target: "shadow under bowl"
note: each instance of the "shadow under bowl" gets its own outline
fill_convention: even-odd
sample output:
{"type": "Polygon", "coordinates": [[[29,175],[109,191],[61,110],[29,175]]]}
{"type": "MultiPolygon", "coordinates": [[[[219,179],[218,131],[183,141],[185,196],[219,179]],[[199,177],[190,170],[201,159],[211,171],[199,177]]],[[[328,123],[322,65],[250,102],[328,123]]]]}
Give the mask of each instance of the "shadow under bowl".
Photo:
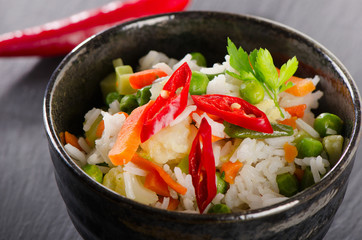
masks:
{"type": "Polygon", "coordinates": [[[307,36],[283,25],[264,19],[256,17],[214,12],[182,12],[144,18],[119,25],[90,38],[75,49],[64,59],[52,76],[45,94],[44,105],[44,122],[49,143],[50,154],[55,168],[55,177],[61,194],[66,204],[68,212],[76,228],[85,239],[261,239],[320,239],[325,235],[344,196],[360,138],[361,111],[359,94],[354,82],[343,65],[325,48],[307,36]],[[137,67],[138,59],[152,50],[162,51],[171,57],[180,59],[187,53],[195,51],[202,52],[210,63],[223,61],[226,54],[226,41],[227,37],[247,51],[260,47],[267,48],[272,54],[277,66],[296,55],[300,63],[296,76],[305,77],[322,76],[318,88],[325,93],[316,113],[326,111],[342,116],[345,125],[343,133],[345,140],[343,156],[319,183],[281,203],[259,209],[227,214],[203,215],[166,211],[143,205],[121,196],[92,180],[75,164],[63,148],[58,135],[65,130],[81,134],[84,114],[93,107],[98,107],[102,105],[99,83],[112,69],[112,60],[121,56],[125,63],[137,67]]]}

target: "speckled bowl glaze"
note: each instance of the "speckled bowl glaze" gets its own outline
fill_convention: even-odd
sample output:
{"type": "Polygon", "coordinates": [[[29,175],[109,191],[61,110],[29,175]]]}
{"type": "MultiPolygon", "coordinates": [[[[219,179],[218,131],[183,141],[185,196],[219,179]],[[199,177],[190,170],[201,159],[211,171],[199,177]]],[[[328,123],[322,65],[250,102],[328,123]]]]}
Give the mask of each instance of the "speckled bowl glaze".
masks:
{"type": "Polygon", "coordinates": [[[344,197],[360,137],[361,112],[360,97],[353,80],[343,65],[326,49],[318,43],[303,34],[283,25],[262,18],[213,12],[183,12],[145,18],[116,26],[89,39],[80,45],[63,60],[52,76],[45,94],[44,107],[44,122],[49,143],[50,152],[55,170],[55,177],[61,194],[66,204],[70,216],[79,233],[86,239],[320,239],[326,234],[336,212],[344,197]],[[345,123],[344,134],[346,140],[343,155],[331,170],[319,183],[283,202],[265,208],[229,214],[209,215],[189,214],[162,210],[143,205],[116,194],[89,178],[69,157],[62,146],[58,137],[59,133],[66,130],[76,133],[81,133],[84,114],[94,106],[102,106],[99,84],[100,80],[112,70],[112,59],[120,57],[128,64],[136,66],[138,59],[152,49],[163,52],[174,58],[182,58],[187,52],[197,51],[202,52],[210,63],[223,61],[226,51],[226,42],[227,36],[248,51],[261,47],[269,49],[278,65],[294,55],[298,58],[300,65],[297,75],[304,77],[311,77],[318,73],[322,78],[319,87],[325,93],[320,103],[319,112],[326,111],[342,116],[345,123]]]}

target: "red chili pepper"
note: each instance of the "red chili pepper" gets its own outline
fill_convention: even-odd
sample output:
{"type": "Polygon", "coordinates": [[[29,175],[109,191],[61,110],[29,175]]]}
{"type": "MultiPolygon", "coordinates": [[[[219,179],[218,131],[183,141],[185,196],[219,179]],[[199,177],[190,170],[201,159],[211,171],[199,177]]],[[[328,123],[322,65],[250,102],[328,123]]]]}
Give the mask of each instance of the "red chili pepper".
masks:
{"type": "Polygon", "coordinates": [[[211,139],[212,136],[211,131],[211,127],[205,118],[203,118],[200,125],[198,132],[194,140],[190,151],[189,158],[189,172],[192,178],[192,181],[195,191],[197,203],[200,213],[202,213],[215,196],[217,192],[216,186],[215,173],[216,171],[211,139]]]}
{"type": "Polygon", "coordinates": [[[63,55],[68,53],[76,46],[84,40],[94,34],[109,27],[116,25],[123,21],[133,18],[169,12],[182,11],[188,4],[190,0],[165,0],[161,1],[149,0],[140,0],[136,1],[129,1],[125,3],[120,1],[112,2],[102,7],[95,9],[81,12],[65,19],[55,21],[44,25],[0,35],[0,56],[48,56],[63,55]]]}
{"type": "Polygon", "coordinates": [[[190,82],[191,77],[192,73],[187,63],[184,63],[175,71],[167,82],[164,86],[160,94],[153,104],[148,110],[145,116],[145,121],[141,133],[141,142],[148,140],[151,136],[170,124],[179,114],[183,112],[187,105],[190,82]],[[176,90],[181,87],[183,87],[179,95],[176,94],[176,90]]]}
{"type": "Polygon", "coordinates": [[[251,130],[267,133],[272,133],[273,130],[269,121],[265,113],[260,110],[256,107],[241,98],[224,95],[214,94],[209,95],[192,95],[193,100],[198,108],[208,113],[218,116],[228,122],[251,130]]]}

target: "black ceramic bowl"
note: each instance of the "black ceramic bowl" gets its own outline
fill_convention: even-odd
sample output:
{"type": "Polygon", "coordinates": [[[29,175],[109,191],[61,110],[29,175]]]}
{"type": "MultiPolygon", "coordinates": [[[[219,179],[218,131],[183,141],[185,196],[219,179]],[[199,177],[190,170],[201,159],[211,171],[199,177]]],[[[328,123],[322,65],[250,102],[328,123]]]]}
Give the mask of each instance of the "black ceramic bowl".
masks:
{"type": "Polygon", "coordinates": [[[292,29],[274,22],[255,17],[211,12],[185,12],[155,16],[129,22],[110,29],[87,40],[69,54],[55,71],[46,90],[44,105],[44,119],[51,156],[55,169],[55,176],[61,194],[66,204],[70,216],[79,233],[87,239],[320,239],[325,235],[344,196],[360,138],[360,126],[361,122],[360,97],[354,82],[343,65],[326,49],[310,38],[292,29]],[[66,130],[80,134],[84,115],[90,108],[101,105],[99,81],[112,70],[112,60],[120,56],[126,63],[136,66],[138,59],[152,49],[163,52],[172,57],[179,58],[192,51],[202,52],[210,63],[223,61],[226,50],[226,42],[227,36],[248,51],[261,47],[268,48],[278,64],[293,56],[297,56],[300,66],[297,75],[304,77],[311,77],[317,74],[322,77],[319,87],[325,93],[320,103],[319,112],[326,111],[342,116],[345,123],[344,135],[345,141],[343,156],[330,171],[319,183],[284,202],[260,209],[229,214],[211,215],[189,214],[162,210],[143,205],[116,194],[89,178],[71,159],[64,150],[58,137],[59,133],[66,130]]]}

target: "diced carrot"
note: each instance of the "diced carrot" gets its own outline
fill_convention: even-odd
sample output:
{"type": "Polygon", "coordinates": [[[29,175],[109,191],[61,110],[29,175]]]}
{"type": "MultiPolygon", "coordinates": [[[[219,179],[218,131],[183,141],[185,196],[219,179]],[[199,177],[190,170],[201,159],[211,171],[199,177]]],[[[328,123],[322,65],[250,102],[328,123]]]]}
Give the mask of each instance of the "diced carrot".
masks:
{"type": "Polygon", "coordinates": [[[63,146],[64,144],[65,146],[65,133],[64,132],[60,132],[59,135],[60,140],[63,146]]]}
{"type": "Polygon", "coordinates": [[[296,123],[297,117],[293,117],[279,121],[280,124],[282,124],[290,126],[294,129],[296,129],[296,123]]]}
{"type": "Polygon", "coordinates": [[[224,138],[220,137],[212,135],[212,142],[215,142],[222,139],[224,138]]]}
{"type": "Polygon", "coordinates": [[[291,116],[296,116],[294,117],[302,118],[304,115],[305,110],[307,106],[305,105],[307,104],[302,104],[298,105],[284,108],[291,116]]]}
{"type": "Polygon", "coordinates": [[[232,162],[228,161],[222,165],[221,172],[222,173],[224,172],[225,175],[224,180],[229,183],[232,184],[234,183],[234,180],[236,176],[239,171],[239,170],[243,165],[243,163],[238,161],[234,162],[232,162]]]}
{"type": "Polygon", "coordinates": [[[174,180],[172,178],[167,172],[163,170],[163,168],[156,164],[148,160],[141,157],[136,153],[132,158],[132,162],[142,169],[148,171],[157,171],[162,179],[166,182],[168,186],[177,192],[183,195],[187,193],[187,188],[186,188],[178,183],[174,180]]]}
{"type": "Polygon", "coordinates": [[[149,69],[147,70],[146,70],[134,73],[129,76],[129,80],[130,84],[133,89],[140,89],[153,83],[153,81],[157,79],[158,78],[167,76],[167,73],[160,69],[149,69]]]}
{"type": "Polygon", "coordinates": [[[161,178],[159,173],[155,170],[150,170],[152,171],[149,171],[145,178],[144,187],[145,187],[153,191],[157,194],[162,196],[169,197],[170,195],[170,194],[167,183],[161,178]]]}
{"type": "Polygon", "coordinates": [[[173,211],[171,210],[176,210],[180,202],[178,199],[170,198],[168,208],[166,209],[173,211]]]}
{"type": "Polygon", "coordinates": [[[96,136],[97,138],[101,138],[102,134],[104,130],[104,120],[103,120],[98,124],[96,132],[96,136]]]}
{"type": "Polygon", "coordinates": [[[294,86],[284,91],[298,97],[301,97],[306,95],[314,90],[315,90],[315,86],[311,80],[298,78],[296,77],[292,77],[286,82],[290,81],[293,82],[294,86]]]}
{"type": "Polygon", "coordinates": [[[140,138],[140,134],[144,120],[144,114],[149,107],[154,103],[151,101],[144,105],[133,110],[129,117],[125,121],[118,135],[115,143],[108,155],[110,159],[114,165],[122,165],[128,163],[136,152],[141,142],[140,138]]]}
{"type": "Polygon", "coordinates": [[[65,138],[65,143],[70,144],[75,147],[79,149],[80,151],[84,151],[83,150],[79,144],[78,142],[78,138],[74,135],[66,131],[65,132],[64,136],[65,138]]]}
{"type": "Polygon", "coordinates": [[[286,142],[283,147],[284,149],[285,155],[285,159],[288,163],[292,163],[297,156],[298,155],[298,151],[296,147],[297,146],[292,145],[287,142],[286,142]]]}
{"type": "Polygon", "coordinates": [[[301,181],[303,177],[304,173],[304,172],[305,171],[300,168],[295,168],[295,170],[294,174],[297,178],[300,182],[301,181]]]}
{"type": "MultiPolygon", "coordinates": [[[[291,94],[295,96],[301,97],[315,90],[315,86],[311,80],[301,78],[294,76],[291,77],[291,78],[286,81],[286,83],[291,82],[295,85],[294,86],[284,91],[291,94]]],[[[276,69],[279,75],[280,73],[280,69],[276,68],[276,69]]]]}
{"type": "Polygon", "coordinates": [[[129,115],[125,112],[119,111],[121,112],[116,113],[118,114],[122,114],[127,118],[129,115]]]}

